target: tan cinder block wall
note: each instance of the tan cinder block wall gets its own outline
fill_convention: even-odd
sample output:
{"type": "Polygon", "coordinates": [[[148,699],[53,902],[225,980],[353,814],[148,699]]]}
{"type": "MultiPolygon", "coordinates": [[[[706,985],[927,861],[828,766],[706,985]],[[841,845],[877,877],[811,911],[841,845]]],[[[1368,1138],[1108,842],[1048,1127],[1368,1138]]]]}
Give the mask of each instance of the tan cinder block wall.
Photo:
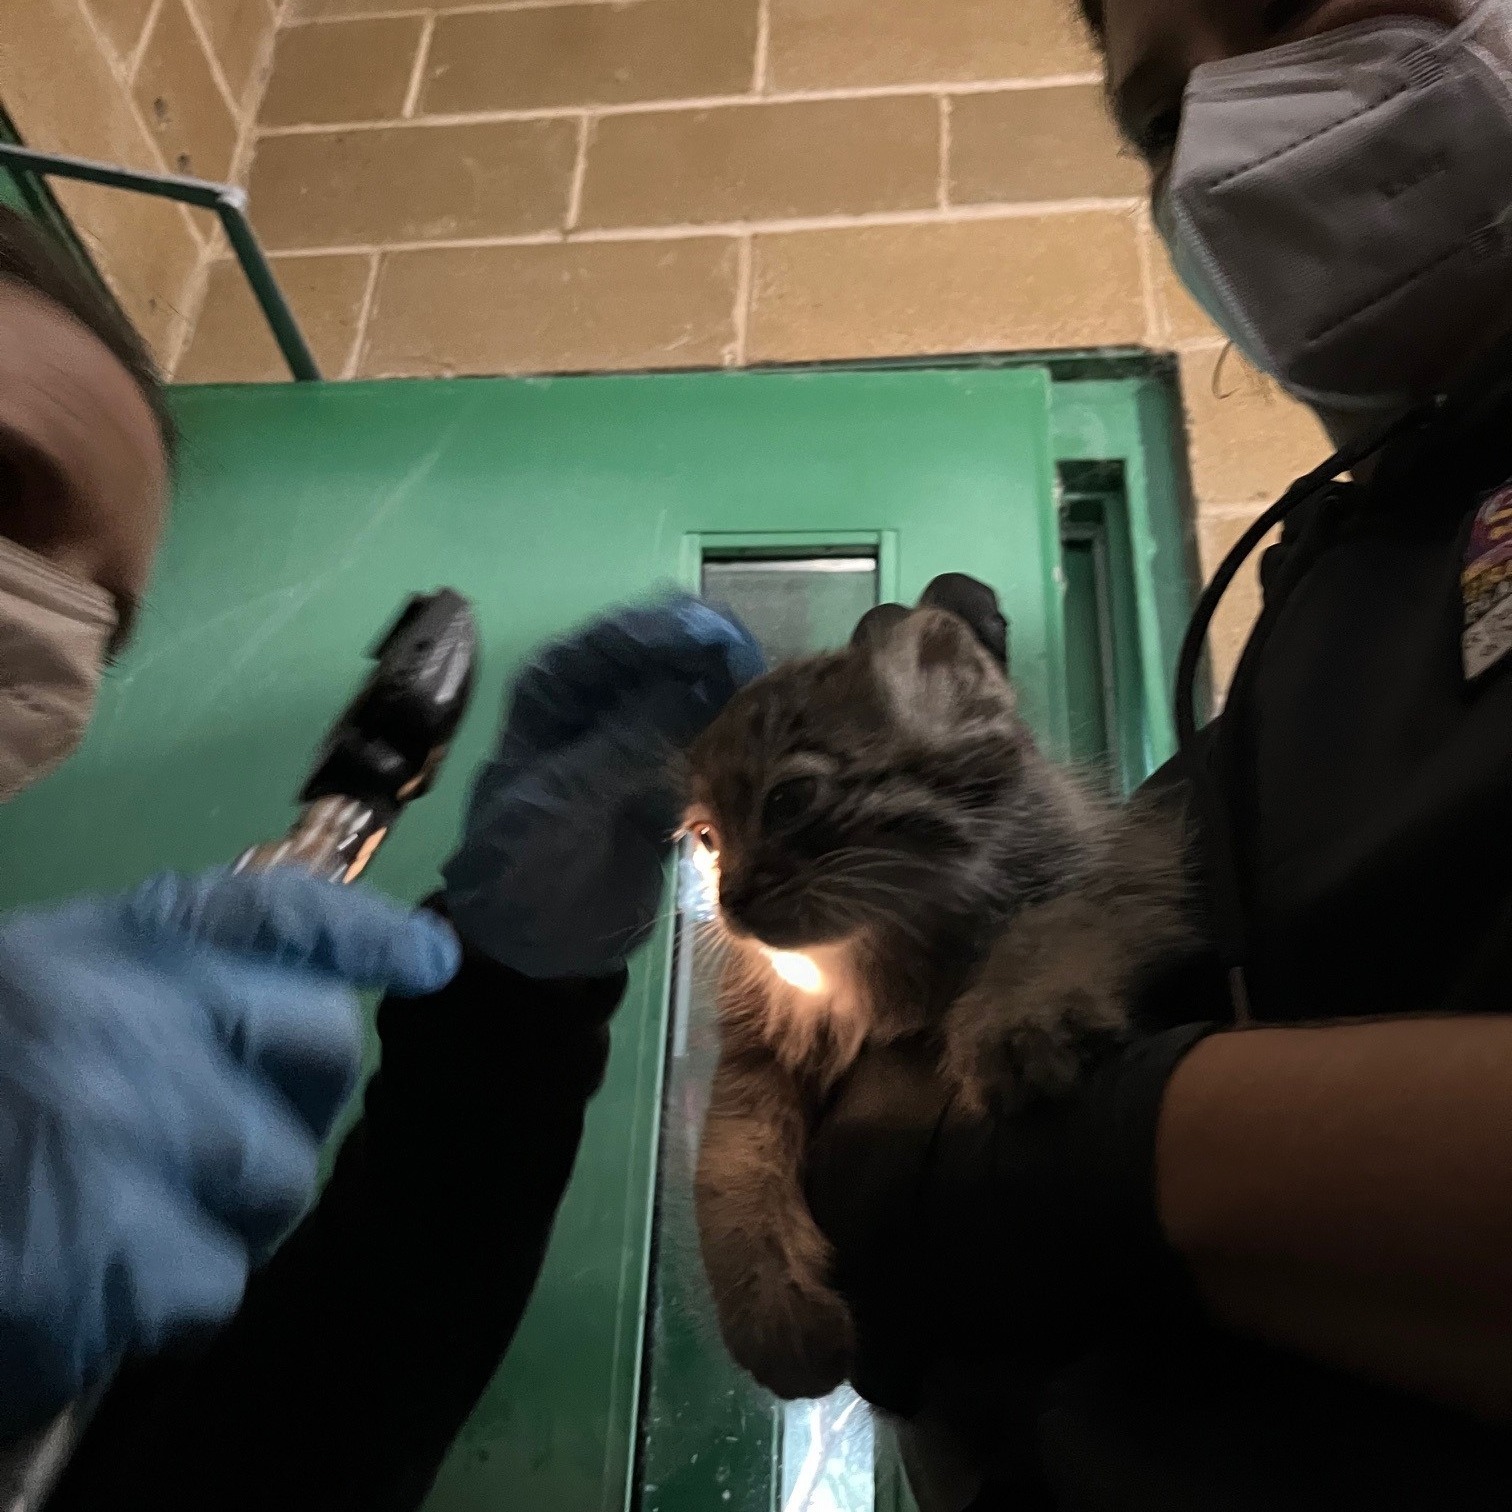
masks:
{"type": "MultiPolygon", "coordinates": [[[[27,145],[155,171],[179,172],[221,181],[239,179],[250,162],[256,116],[283,0],[0,0],[0,99],[27,145]]],[[[128,314],[148,338],[165,369],[172,370],[187,340],[219,239],[213,218],[137,195],[53,180],[54,191],[128,314]]]]}
{"type": "MultiPolygon", "coordinates": [[[[1144,173],[1116,144],[1103,107],[1098,61],[1068,0],[290,0],[262,110],[250,184],[254,219],[326,371],[345,376],[573,371],[1034,349],[1144,346],[1180,354],[1204,558],[1211,563],[1291,477],[1327,452],[1313,420],[1244,368],[1170,277],[1145,204],[1144,173]]],[[[273,379],[282,370],[234,268],[219,263],[182,377],[273,379]]],[[[1254,611],[1253,574],[1233,594],[1214,635],[1221,679],[1254,611]]]]}

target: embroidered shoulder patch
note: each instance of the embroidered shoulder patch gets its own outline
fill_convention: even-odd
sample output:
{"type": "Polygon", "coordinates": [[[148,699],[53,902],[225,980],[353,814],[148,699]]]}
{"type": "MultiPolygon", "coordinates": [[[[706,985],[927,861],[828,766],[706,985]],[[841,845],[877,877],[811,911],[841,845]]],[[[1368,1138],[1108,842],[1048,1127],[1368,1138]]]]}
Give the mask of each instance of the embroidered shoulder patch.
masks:
{"type": "Polygon", "coordinates": [[[1462,649],[1465,677],[1472,680],[1491,667],[1512,649],[1512,480],[1484,499],[1472,523],[1461,576],[1464,617],[1462,649]]]}

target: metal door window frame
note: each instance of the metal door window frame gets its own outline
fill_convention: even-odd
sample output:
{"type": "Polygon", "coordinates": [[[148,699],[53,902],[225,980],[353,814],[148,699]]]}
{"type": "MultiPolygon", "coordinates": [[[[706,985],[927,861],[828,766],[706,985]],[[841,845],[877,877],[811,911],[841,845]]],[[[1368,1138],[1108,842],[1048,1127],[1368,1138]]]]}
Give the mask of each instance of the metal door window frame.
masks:
{"type": "Polygon", "coordinates": [[[701,589],[704,561],[762,560],[810,560],[826,557],[847,558],[868,557],[875,558],[880,603],[895,599],[898,594],[898,531],[891,529],[873,531],[829,532],[692,532],[683,536],[680,552],[679,585],[696,594],[701,589]]]}

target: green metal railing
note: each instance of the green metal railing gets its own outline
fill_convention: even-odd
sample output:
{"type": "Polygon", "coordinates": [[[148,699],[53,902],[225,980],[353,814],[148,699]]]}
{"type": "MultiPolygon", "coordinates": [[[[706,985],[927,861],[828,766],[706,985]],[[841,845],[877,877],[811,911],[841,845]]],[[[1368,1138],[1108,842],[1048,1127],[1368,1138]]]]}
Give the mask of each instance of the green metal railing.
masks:
{"type": "Polygon", "coordinates": [[[0,168],[17,175],[65,178],[155,196],[216,213],[294,380],[318,381],[322,374],[279,286],[248,219],[246,191],[237,186],[178,175],[149,173],[71,156],[42,152],[0,139],[0,168]]]}

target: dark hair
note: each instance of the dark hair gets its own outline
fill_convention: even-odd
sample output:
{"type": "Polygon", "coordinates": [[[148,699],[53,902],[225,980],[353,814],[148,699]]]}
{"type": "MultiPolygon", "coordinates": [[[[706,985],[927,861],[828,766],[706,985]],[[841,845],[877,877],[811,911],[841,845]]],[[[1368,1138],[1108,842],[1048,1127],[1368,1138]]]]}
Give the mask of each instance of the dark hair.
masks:
{"type": "Polygon", "coordinates": [[[173,455],[177,431],[166,403],[163,381],[144,341],[77,252],[28,218],[6,205],[0,205],[0,279],[10,278],[63,308],[104,343],[133,379],[156,418],[166,453],[173,455]]]}
{"type": "Polygon", "coordinates": [[[1079,0],[1082,16],[1096,39],[1101,40],[1105,32],[1104,9],[1104,0],[1079,0]]]}

